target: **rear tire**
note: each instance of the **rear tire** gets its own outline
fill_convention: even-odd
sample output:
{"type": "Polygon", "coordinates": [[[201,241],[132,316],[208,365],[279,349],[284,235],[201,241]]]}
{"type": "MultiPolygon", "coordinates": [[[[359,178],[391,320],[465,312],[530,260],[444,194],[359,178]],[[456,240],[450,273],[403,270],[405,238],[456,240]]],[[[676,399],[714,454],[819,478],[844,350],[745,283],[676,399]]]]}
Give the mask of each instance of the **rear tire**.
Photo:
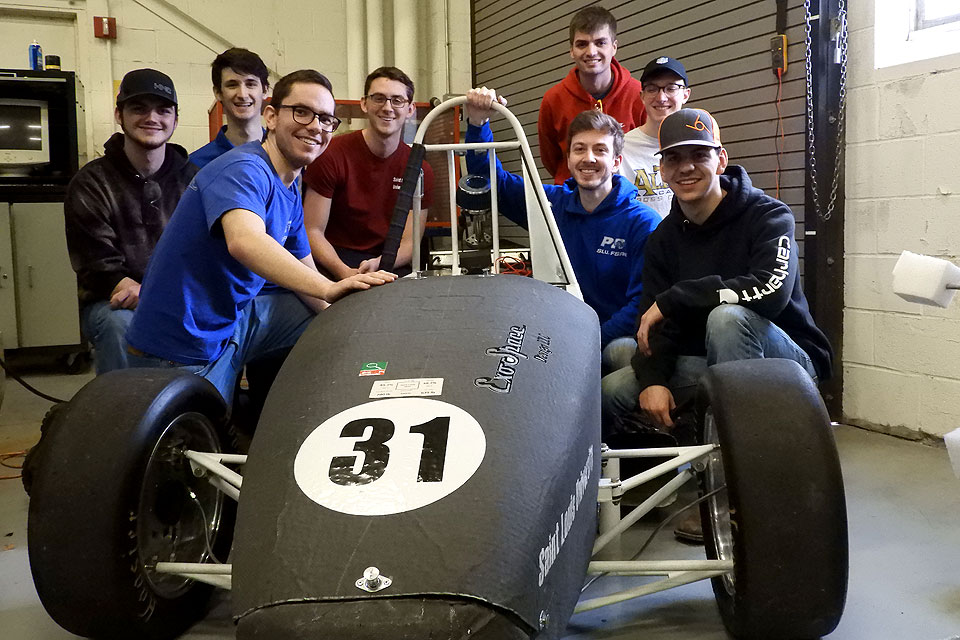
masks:
{"type": "Polygon", "coordinates": [[[828,634],[837,626],[844,608],[848,574],[847,521],[841,469],[826,410],[813,381],[799,365],[791,360],[760,359],[723,363],[710,368],[701,383],[697,399],[701,442],[719,444],[700,476],[703,493],[727,486],[700,505],[707,558],[734,560],[734,572],[713,579],[713,589],[725,627],[738,639],[813,639],[828,634]]]}
{"type": "Polygon", "coordinates": [[[28,553],[38,595],[50,616],[69,632],[92,638],[175,638],[203,614],[213,587],[175,576],[158,574],[149,567],[157,561],[206,562],[212,554],[226,556],[232,539],[235,504],[203,479],[195,478],[181,450],[219,451],[227,407],[212,384],[193,374],[167,369],[127,369],[100,375],[84,387],[58,414],[55,426],[45,437],[43,463],[35,468],[28,518],[28,553]]]}

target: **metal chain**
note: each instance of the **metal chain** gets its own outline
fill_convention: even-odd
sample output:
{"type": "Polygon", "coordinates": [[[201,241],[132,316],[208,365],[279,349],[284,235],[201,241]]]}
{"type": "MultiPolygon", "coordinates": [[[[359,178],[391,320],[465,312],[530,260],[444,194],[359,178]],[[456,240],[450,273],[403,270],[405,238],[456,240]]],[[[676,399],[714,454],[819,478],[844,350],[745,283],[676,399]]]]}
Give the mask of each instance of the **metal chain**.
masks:
{"type": "Polygon", "coordinates": [[[839,104],[837,119],[837,134],[834,167],[829,200],[825,210],[821,206],[818,190],[814,125],[813,87],[812,76],[812,51],[811,0],[804,0],[805,18],[805,59],[808,147],[808,153],[810,160],[810,178],[813,204],[817,216],[826,221],[831,218],[835,206],[839,181],[845,129],[847,54],[847,18],[844,0],[838,1],[838,45],[840,52],[840,71],[839,104]]]}

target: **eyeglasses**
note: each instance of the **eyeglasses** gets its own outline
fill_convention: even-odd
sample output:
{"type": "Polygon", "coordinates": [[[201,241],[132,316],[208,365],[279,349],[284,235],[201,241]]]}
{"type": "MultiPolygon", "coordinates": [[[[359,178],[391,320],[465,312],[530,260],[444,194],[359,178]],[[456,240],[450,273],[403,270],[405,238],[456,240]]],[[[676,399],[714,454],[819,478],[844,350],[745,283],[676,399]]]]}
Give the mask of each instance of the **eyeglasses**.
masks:
{"type": "Polygon", "coordinates": [[[642,90],[645,94],[653,96],[662,91],[668,96],[674,96],[682,89],[686,87],[683,84],[671,83],[661,86],[650,83],[651,84],[644,84],[642,90]]]}
{"type": "Polygon", "coordinates": [[[376,106],[382,106],[389,100],[391,104],[394,108],[401,109],[407,105],[412,101],[403,96],[389,96],[379,93],[374,93],[364,97],[376,106]]]}
{"type": "Polygon", "coordinates": [[[333,132],[340,126],[341,120],[333,115],[321,113],[317,113],[306,107],[299,105],[276,105],[276,108],[288,108],[292,110],[292,115],[295,122],[305,126],[310,125],[314,119],[318,120],[322,130],[328,132],[333,132]]]}

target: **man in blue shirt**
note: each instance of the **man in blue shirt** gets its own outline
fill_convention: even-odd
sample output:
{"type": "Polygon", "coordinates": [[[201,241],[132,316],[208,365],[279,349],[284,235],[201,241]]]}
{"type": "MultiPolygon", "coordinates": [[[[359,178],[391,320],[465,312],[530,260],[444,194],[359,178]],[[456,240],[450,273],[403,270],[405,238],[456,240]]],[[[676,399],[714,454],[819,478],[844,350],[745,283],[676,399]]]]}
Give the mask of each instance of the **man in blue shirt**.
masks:
{"type": "Polygon", "coordinates": [[[231,48],[218,55],[212,64],[212,78],[214,95],[221,104],[228,124],[222,126],[215,139],[190,154],[190,161],[199,168],[205,167],[209,162],[237,146],[254,141],[262,141],[264,133],[261,116],[263,105],[269,86],[267,67],[257,54],[242,48],[231,48]]]}
{"type": "Polygon", "coordinates": [[[245,363],[286,349],[294,344],[314,314],[347,293],[392,281],[396,276],[382,271],[355,275],[335,283],[316,272],[303,224],[303,213],[296,179],[303,168],[323,152],[340,122],[333,114],[335,105],[329,80],[317,71],[303,70],[287,75],[277,83],[272,104],[264,109],[267,137],[263,143],[251,142],[225,153],[201,170],[182,197],[148,267],[139,305],[127,335],[131,366],[181,367],[209,379],[229,403],[238,374],[245,363]],[[294,292],[258,295],[266,279],[294,292]]]}
{"type": "MultiPolygon", "coordinates": [[[[615,118],[594,110],[581,113],[573,119],[567,132],[567,167],[571,175],[562,185],[543,185],[565,247],[586,303],[596,311],[600,321],[603,368],[605,372],[627,366],[636,348],[635,325],[642,290],[641,273],[646,239],[661,220],[653,209],[636,201],[636,188],[617,173],[621,160],[624,133],[615,118]]],[[[483,88],[468,91],[466,109],[468,125],[466,142],[492,141],[492,133],[488,125],[493,100],[498,99],[495,90],[483,88]]],[[[505,216],[523,226],[527,226],[523,179],[504,170],[497,160],[498,205],[505,216]]],[[[467,152],[467,166],[471,173],[488,175],[487,152],[467,152]]]]}

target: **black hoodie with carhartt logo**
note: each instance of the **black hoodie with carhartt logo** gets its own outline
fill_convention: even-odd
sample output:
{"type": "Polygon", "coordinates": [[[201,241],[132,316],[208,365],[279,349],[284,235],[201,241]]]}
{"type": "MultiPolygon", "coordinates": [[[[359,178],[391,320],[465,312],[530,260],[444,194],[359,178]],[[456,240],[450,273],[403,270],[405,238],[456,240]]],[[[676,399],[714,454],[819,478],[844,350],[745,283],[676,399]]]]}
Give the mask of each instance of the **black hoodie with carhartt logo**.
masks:
{"type": "Polygon", "coordinates": [[[116,132],[104,145],[105,155],[85,164],[69,183],[64,205],[67,243],[72,266],[77,273],[80,305],[100,300],[108,300],[114,288],[125,276],[142,283],[145,268],[164,227],[169,220],[182,194],[198,170],[188,159],[185,149],[179,145],[167,142],[165,149],[165,158],[160,170],[148,178],[141,176],[129,161],[124,151],[124,135],[116,132]]]}
{"type": "Polygon", "coordinates": [[[813,321],[799,278],[794,216],[786,205],[753,186],[745,170],[738,165],[729,165],[719,180],[726,194],[711,216],[701,225],[692,224],[683,214],[675,197],[670,212],[648,239],[643,274],[643,297],[640,304],[640,316],[656,302],[665,319],[651,337],[652,356],[634,355],[633,365],[641,390],[652,385],[667,386],[678,355],[704,356],[706,319],[714,308],[723,303],[739,304],[770,320],[783,330],[810,356],[820,380],[830,377],[832,362],[832,349],[826,337],[813,321]]]}

